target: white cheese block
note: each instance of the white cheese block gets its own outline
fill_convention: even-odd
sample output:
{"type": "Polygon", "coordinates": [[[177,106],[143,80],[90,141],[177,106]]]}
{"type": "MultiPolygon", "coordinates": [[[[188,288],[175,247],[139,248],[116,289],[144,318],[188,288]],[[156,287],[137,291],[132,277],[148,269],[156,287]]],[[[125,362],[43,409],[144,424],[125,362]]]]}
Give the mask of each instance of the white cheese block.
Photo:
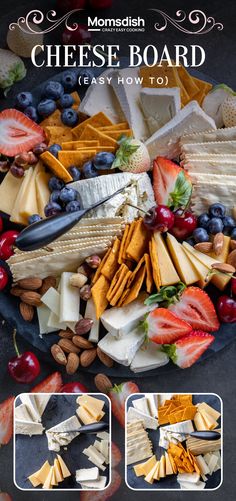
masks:
{"type": "Polygon", "coordinates": [[[197,483],[193,483],[180,481],[179,483],[180,485],[181,490],[203,490],[205,488],[206,484],[205,482],[199,481],[197,483]]]}
{"type": "Polygon", "coordinates": [[[41,420],[41,416],[36,403],[34,396],[27,393],[22,393],[20,396],[21,402],[27,406],[29,412],[32,417],[32,420],[36,422],[40,422],[41,420]]]}
{"type": "Polygon", "coordinates": [[[144,305],[144,301],[148,296],[145,292],[141,292],[138,298],[129,304],[122,307],[113,307],[103,313],[101,317],[101,321],[103,325],[110,334],[114,336],[118,339],[124,336],[131,331],[137,327],[139,323],[150,310],[150,307],[144,305]]]}
{"type": "Polygon", "coordinates": [[[148,402],[145,396],[134,400],[133,401],[133,406],[134,408],[139,410],[143,413],[150,416],[151,415],[150,412],[148,404],[148,402]]]}
{"type": "Polygon", "coordinates": [[[129,366],[134,358],[135,354],[143,342],[145,335],[144,331],[138,328],[128,333],[125,337],[118,340],[115,337],[109,333],[105,337],[99,341],[98,345],[100,349],[114,360],[122,365],[129,366]]]}
{"type": "Polygon", "coordinates": [[[90,298],[87,302],[84,316],[85,318],[89,318],[93,320],[93,324],[88,337],[89,341],[93,342],[94,343],[98,343],[99,339],[99,331],[100,321],[96,316],[95,304],[94,303],[93,298],[90,298]]]}
{"type": "MultiPolygon", "coordinates": [[[[195,456],[195,460],[201,472],[201,476],[204,475],[206,475],[210,473],[210,470],[208,465],[204,459],[202,455],[197,455],[199,456],[195,456]]],[[[218,458],[217,459],[218,461],[218,458]]]]}
{"type": "Polygon", "coordinates": [[[155,394],[147,394],[145,395],[147,400],[150,413],[152,417],[157,418],[158,416],[158,406],[157,395],[155,394]]]}
{"type": "Polygon", "coordinates": [[[181,138],[181,145],[185,144],[194,143],[212,142],[225,141],[229,141],[236,140],[236,127],[232,127],[230,128],[222,128],[214,130],[209,130],[201,131],[197,133],[192,133],[184,134],[181,138]]]}
{"type": "Polygon", "coordinates": [[[105,459],[106,459],[96,448],[94,445],[90,445],[89,447],[83,450],[83,453],[88,457],[90,457],[102,465],[105,463],[105,459]]]}
{"type": "Polygon", "coordinates": [[[200,475],[198,473],[194,472],[195,473],[179,473],[177,477],[177,481],[180,482],[196,483],[200,480],[200,475]]]}
{"type": "Polygon", "coordinates": [[[93,467],[91,468],[85,468],[77,470],[76,471],[76,482],[82,482],[90,480],[97,480],[99,476],[99,471],[97,467],[93,467]]]}
{"type": "Polygon", "coordinates": [[[109,443],[110,439],[110,436],[108,432],[104,431],[105,432],[100,432],[96,434],[96,437],[101,439],[102,440],[107,440],[109,443]]]}
{"type": "Polygon", "coordinates": [[[35,394],[34,397],[37,407],[38,410],[41,416],[42,416],[50,399],[51,395],[49,394],[43,394],[37,393],[39,394],[35,394]]]}
{"type": "Polygon", "coordinates": [[[15,419],[19,420],[28,421],[32,421],[32,416],[31,416],[29,411],[27,405],[23,404],[18,405],[20,406],[15,407],[14,411],[14,415],[15,419]]]}
{"type": "Polygon", "coordinates": [[[80,306],[80,298],[79,289],[70,285],[70,277],[74,274],[69,272],[64,272],[61,276],[60,287],[61,285],[60,302],[60,322],[77,322],[80,318],[79,314],[80,306]]]}
{"type": "Polygon", "coordinates": [[[53,327],[49,327],[48,323],[51,312],[51,311],[46,305],[42,305],[39,307],[37,307],[37,314],[38,318],[39,328],[40,335],[49,333],[54,331],[56,329],[52,326],[53,327]]]}
{"type": "Polygon", "coordinates": [[[136,353],[131,363],[130,368],[134,373],[142,372],[152,370],[158,367],[165,365],[169,362],[169,357],[165,353],[161,351],[161,347],[158,347],[156,343],[149,341],[148,343],[144,343],[139,349],[136,353]]]}
{"type": "Polygon", "coordinates": [[[81,425],[76,416],[72,416],[66,420],[47,430],[46,434],[48,442],[48,449],[54,451],[58,452],[62,446],[66,446],[75,438],[80,435],[79,431],[70,431],[73,430],[79,429],[81,425]],[[62,433],[56,433],[58,432],[64,432],[62,433]]]}
{"type": "Polygon", "coordinates": [[[37,435],[42,435],[44,429],[41,423],[30,421],[15,419],[15,433],[17,434],[30,435],[28,436],[37,435]]]}
{"type": "Polygon", "coordinates": [[[88,460],[96,466],[103,471],[107,470],[106,469],[106,466],[105,466],[99,462],[95,460],[95,458],[90,456],[89,455],[88,460]]]}
{"type": "Polygon", "coordinates": [[[17,196],[22,184],[24,177],[20,178],[16,178],[16,177],[12,175],[10,171],[8,171],[5,176],[0,185],[0,211],[1,211],[9,215],[11,215],[17,196]]]}
{"type": "Polygon", "coordinates": [[[99,490],[104,489],[106,485],[107,477],[105,476],[101,476],[96,480],[88,480],[80,483],[83,489],[90,489],[99,490]]]}
{"type": "Polygon", "coordinates": [[[142,88],[139,73],[139,68],[124,68],[126,69],[114,71],[112,74],[112,85],[126,119],[128,122],[130,127],[133,131],[134,137],[141,140],[145,140],[149,135],[149,130],[141,108],[140,95],[142,88]],[[133,83],[128,83],[127,79],[133,79],[133,83]]]}
{"type": "Polygon", "coordinates": [[[218,461],[218,457],[215,455],[213,453],[208,463],[209,473],[212,474],[214,472],[215,468],[217,465],[218,461]]]}
{"type": "Polygon", "coordinates": [[[210,142],[192,143],[186,143],[181,146],[181,155],[183,156],[191,154],[200,155],[211,154],[209,155],[216,154],[222,154],[229,155],[236,152],[236,140],[232,141],[214,141],[210,142]]]}
{"type": "Polygon", "coordinates": [[[59,330],[65,330],[67,326],[68,325],[64,322],[60,322],[59,318],[55,313],[51,311],[50,314],[48,321],[48,328],[54,330],[52,331],[59,330]]]}
{"type": "Polygon", "coordinates": [[[124,114],[111,84],[109,82],[114,69],[108,69],[99,75],[99,79],[104,78],[105,83],[99,84],[101,83],[90,85],[84,97],[79,106],[79,111],[89,116],[94,115],[102,111],[109,117],[111,121],[115,123],[124,121],[124,114]]]}
{"type": "Polygon", "coordinates": [[[138,419],[142,419],[144,427],[156,430],[158,426],[158,422],[157,419],[154,418],[149,415],[145,414],[138,409],[137,409],[133,407],[129,407],[127,415],[127,421],[129,422],[134,421],[138,419]]]}
{"type": "Polygon", "coordinates": [[[157,155],[164,156],[171,159],[176,158],[180,153],[180,139],[185,133],[196,132],[211,129],[209,128],[216,129],[215,121],[204,112],[196,101],[192,101],[176,114],[177,115],[164,126],[151,136],[145,143],[148,149],[151,159],[154,159],[157,155]]]}
{"type": "Polygon", "coordinates": [[[59,316],[60,312],[60,295],[58,291],[55,288],[51,287],[50,287],[46,293],[41,297],[41,301],[56,315],[59,316]]]}
{"type": "Polygon", "coordinates": [[[162,127],[174,117],[181,109],[180,90],[177,86],[176,88],[143,88],[140,93],[140,97],[141,105],[142,110],[147,123],[150,135],[154,134],[156,131],[162,127]]]}

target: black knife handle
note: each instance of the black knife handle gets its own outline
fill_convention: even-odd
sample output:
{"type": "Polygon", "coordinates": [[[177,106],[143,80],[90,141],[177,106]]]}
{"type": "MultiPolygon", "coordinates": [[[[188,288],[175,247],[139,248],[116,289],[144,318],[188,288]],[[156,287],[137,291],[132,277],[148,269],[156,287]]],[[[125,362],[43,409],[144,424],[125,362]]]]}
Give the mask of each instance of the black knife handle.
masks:
{"type": "Polygon", "coordinates": [[[107,430],[109,424],[103,421],[101,421],[99,422],[92,423],[90,424],[81,426],[78,430],[81,433],[91,434],[94,433],[98,433],[98,432],[107,430]]]}
{"type": "Polygon", "coordinates": [[[213,431],[203,430],[205,431],[195,431],[190,433],[189,435],[192,437],[203,440],[218,440],[221,438],[221,434],[219,432],[215,431],[211,430],[213,431]]]}

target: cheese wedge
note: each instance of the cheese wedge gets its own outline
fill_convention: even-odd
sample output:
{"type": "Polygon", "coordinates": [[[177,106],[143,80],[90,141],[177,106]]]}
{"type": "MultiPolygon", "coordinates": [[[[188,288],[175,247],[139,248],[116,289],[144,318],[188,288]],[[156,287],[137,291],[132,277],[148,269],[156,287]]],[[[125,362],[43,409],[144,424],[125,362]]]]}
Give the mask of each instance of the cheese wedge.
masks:
{"type": "Polygon", "coordinates": [[[66,478],[70,476],[71,476],[71,474],[64,461],[61,456],[57,454],[57,459],[58,459],[62,474],[64,478],[66,478]]]}
{"type": "Polygon", "coordinates": [[[153,456],[146,461],[147,462],[142,463],[142,467],[143,475],[148,475],[148,474],[157,462],[156,457],[154,454],[153,456]]]}
{"type": "Polygon", "coordinates": [[[51,484],[53,473],[53,465],[52,467],[51,465],[50,470],[46,479],[44,483],[42,488],[45,489],[52,489],[52,482],[51,484]]]}
{"type": "Polygon", "coordinates": [[[0,186],[0,211],[1,211],[9,215],[11,215],[17,196],[22,184],[24,177],[20,178],[16,178],[16,177],[12,175],[10,171],[8,171],[3,180],[0,186]]]}
{"type": "Polygon", "coordinates": [[[195,256],[196,255],[191,254],[188,249],[183,246],[182,247],[183,249],[186,254],[194,267],[199,277],[198,285],[202,288],[204,288],[207,284],[209,281],[208,275],[209,271],[209,268],[199,261],[195,256]]]}
{"type": "MultiPolygon", "coordinates": [[[[80,420],[86,425],[86,424],[90,424],[95,422],[101,420],[104,415],[104,412],[101,411],[98,415],[98,418],[96,418],[83,406],[79,406],[79,407],[76,412],[80,420]]],[[[95,412],[94,413],[95,415],[95,412]]]]}
{"type": "Polygon", "coordinates": [[[165,457],[166,456],[162,455],[160,460],[159,473],[159,477],[161,478],[165,478],[166,474],[166,466],[165,457]]]}
{"type": "Polygon", "coordinates": [[[31,178],[33,174],[33,169],[31,166],[25,173],[23,180],[23,181],[16,197],[14,205],[12,210],[11,213],[10,221],[20,224],[27,225],[28,221],[27,217],[23,217],[21,214],[21,210],[24,203],[25,198],[28,191],[28,186],[29,188],[31,178]]]}
{"type": "Polygon", "coordinates": [[[173,474],[173,470],[171,464],[169,456],[167,452],[165,452],[165,456],[166,470],[166,475],[171,475],[173,474]]]}
{"type": "Polygon", "coordinates": [[[58,459],[55,458],[54,461],[54,469],[55,479],[57,483],[62,482],[64,480],[58,459]]]}
{"type": "Polygon", "coordinates": [[[161,283],[162,286],[172,285],[180,281],[180,279],[177,273],[170,257],[164,241],[162,236],[160,232],[154,232],[154,237],[156,244],[156,249],[160,271],[161,283]]]}
{"type": "Polygon", "coordinates": [[[154,480],[154,476],[157,468],[157,462],[156,462],[150,471],[145,477],[144,480],[149,483],[152,484],[153,484],[154,480]]]}
{"type": "Polygon", "coordinates": [[[206,425],[202,416],[200,413],[201,412],[197,412],[194,417],[194,424],[197,430],[198,431],[202,431],[206,430],[206,425]]]}
{"type": "Polygon", "coordinates": [[[30,215],[39,213],[38,212],[37,198],[36,191],[36,179],[37,175],[41,172],[43,168],[41,162],[38,162],[38,163],[34,168],[33,172],[27,187],[27,191],[25,193],[24,198],[22,201],[22,205],[23,206],[19,207],[19,212],[22,217],[23,218],[27,218],[27,221],[30,215]]]}
{"type": "Polygon", "coordinates": [[[82,395],[77,398],[76,403],[82,405],[86,404],[87,405],[91,407],[95,408],[99,411],[102,411],[104,406],[104,401],[92,396],[88,395],[82,395]]]}
{"type": "Polygon", "coordinates": [[[135,474],[137,477],[142,476],[144,475],[143,468],[143,464],[145,463],[141,463],[137,465],[136,465],[133,467],[135,474]]]}
{"type": "Polygon", "coordinates": [[[54,466],[51,468],[53,468],[52,472],[51,485],[53,486],[57,486],[58,484],[57,479],[56,481],[56,476],[54,466]]]}
{"type": "Polygon", "coordinates": [[[200,413],[203,419],[206,424],[206,429],[212,430],[216,428],[217,428],[218,424],[216,420],[206,411],[202,409],[201,411],[200,409],[200,413]]]}
{"type": "Polygon", "coordinates": [[[153,476],[154,480],[155,480],[159,481],[160,479],[160,461],[157,461],[156,468],[153,476]]]}
{"type": "Polygon", "coordinates": [[[49,173],[43,172],[39,172],[36,176],[36,181],[35,179],[36,187],[36,194],[38,210],[38,214],[43,218],[45,218],[45,216],[44,209],[49,200],[50,195],[50,191],[48,187],[48,183],[50,178],[51,177],[49,173]]]}
{"type": "Polygon", "coordinates": [[[45,461],[41,468],[37,473],[37,477],[40,482],[40,483],[44,484],[47,478],[50,471],[50,465],[48,461],[45,461]]]}
{"type": "Polygon", "coordinates": [[[203,408],[209,414],[217,421],[221,415],[221,413],[216,410],[206,403],[204,402],[201,403],[197,405],[197,406],[200,411],[202,411],[203,408]]]}
{"type": "Polygon", "coordinates": [[[186,285],[192,284],[198,281],[200,278],[191,262],[188,257],[185,253],[181,244],[177,240],[174,236],[168,233],[167,236],[167,242],[168,248],[180,278],[186,285]]]}
{"type": "Polygon", "coordinates": [[[38,470],[38,471],[28,477],[28,479],[31,483],[34,486],[32,487],[36,487],[40,485],[41,483],[39,479],[37,478],[37,474],[38,474],[40,470],[38,470]]]}

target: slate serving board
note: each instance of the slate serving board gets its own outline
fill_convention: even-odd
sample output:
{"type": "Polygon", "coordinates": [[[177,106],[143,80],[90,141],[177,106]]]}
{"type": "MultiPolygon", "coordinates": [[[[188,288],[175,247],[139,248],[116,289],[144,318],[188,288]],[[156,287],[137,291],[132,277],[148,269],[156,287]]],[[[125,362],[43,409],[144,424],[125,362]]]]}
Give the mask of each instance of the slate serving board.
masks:
{"type": "MultiPolygon", "coordinates": [[[[56,367],[59,367],[54,362],[50,354],[50,348],[53,343],[58,341],[58,336],[54,333],[45,335],[40,339],[38,325],[36,314],[31,324],[23,320],[19,312],[19,300],[11,295],[7,292],[0,292],[0,313],[12,327],[17,329],[18,334],[22,336],[31,344],[42,352],[44,359],[56,367]]],[[[153,370],[140,373],[133,373],[129,368],[116,363],[112,368],[107,368],[97,360],[87,369],[79,368],[90,373],[95,374],[101,371],[109,376],[120,377],[127,377],[138,378],[144,376],[152,376],[176,370],[176,366],[171,363],[165,366],[153,370]]],[[[235,324],[222,324],[219,330],[216,334],[216,340],[200,359],[200,361],[204,360],[225,347],[235,339],[235,324]]],[[[46,82],[31,90],[36,104],[39,100],[46,82]]],[[[213,84],[218,83],[198,70],[190,70],[191,73],[198,78],[207,80],[213,84]]],[[[9,222],[6,215],[2,214],[5,221],[4,229],[7,229],[17,227],[17,226],[9,222]]],[[[210,290],[212,298],[216,298],[220,293],[214,287],[205,289],[210,290]]],[[[124,67],[128,65],[128,58],[121,58],[121,66],[124,67]]],[[[102,70],[98,68],[94,68],[94,75],[98,77],[102,70]]],[[[79,93],[82,100],[86,90],[81,88],[79,93]]],[[[61,72],[52,79],[60,82],[61,72]]],[[[101,336],[105,334],[105,330],[102,329],[101,336]]]]}
{"type": "MultiPolygon", "coordinates": [[[[48,450],[47,440],[45,432],[43,434],[30,437],[26,435],[15,434],[15,481],[18,487],[22,489],[34,489],[27,477],[38,470],[47,459],[51,466],[57,456],[56,452],[48,450]]],[[[93,444],[96,439],[96,434],[80,434],[65,448],[61,447],[59,454],[60,454],[73,476],[67,478],[53,489],[82,489],[75,479],[75,470],[83,468],[90,468],[96,466],[81,452],[86,448],[93,444]]],[[[42,423],[46,430],[76,414],[78,394],[59,394],[52,395],[42,416],[42,423]]],[[[105,414],[103,421],[109,423],[109,401],[104,395],[96,395],[96,398],[105,401],[104,410],[105,414]]],[[[105,471],[99,470],[99,474],[107,477],[107,485],[109,482],[109,466],[108,464],[105,471]]],[[[16,398],[16,406],[20,404],[20,397],[16,398]]],[[[37,490],[41,490],[40,486],[37,490]]]]}
{"type": "MultiPolygon", "coordinates": [[[[133,489],[138,490],[142,489],[153,490],[180,490],[180,486],[177,480],[177,475],[170,475],[151,484],[145,481],[143,476],[139,477],[136,476],[133,469],[133,465],[128,465],[126,473],[127,475],[127,484],[133,489]]],[[[218,411],[222,413],[221,405],[221,401],[217,395],[213,394],[199,394],[197,395],[193,395],[193,403],[196,404],[204,401],[218,411]]],[[[153,454],[156,454],[158,460],[165,451],[163,448],[158,446],[160,434],[159,429],[153,430],[147,429],[149,437],[153,445],[153,454]]],[[[220,486],[222,477],[222,470],[216,471],[211,476],[207,475],[206,489],[215,489],[220,486]]],[[[132,407],[132,402],[144,395],[131,395],[127,402],[127,408],[132,407]]],[[[220,427],[222,426],[221,417],[218,421],[220,427]]],[[[186,445],[184,441],[182,445],[186,445]]],[[[143,462],[139,461],[136,464],[143,462]]]]}

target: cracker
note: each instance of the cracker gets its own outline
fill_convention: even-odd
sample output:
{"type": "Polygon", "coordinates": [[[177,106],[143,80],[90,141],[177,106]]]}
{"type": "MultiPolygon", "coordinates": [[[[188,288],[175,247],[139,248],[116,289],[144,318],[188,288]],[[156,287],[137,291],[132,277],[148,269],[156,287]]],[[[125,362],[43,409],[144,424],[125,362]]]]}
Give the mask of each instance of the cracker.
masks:
{"type": "Polygon", "coordinates": [[[117,305],[117,303],[120,299],[126,287],[128,281],[132,272],[127,269],[126,272],[125,276],[124,274],[122,281],[120,278],[120,282],[119,284],[116,288],[116,290],[110,301],[110,304],[113,306],[117,305]]]}
{"type": "Polygon", "coordinates": [[[136,225],[136,221],[134,221],[130,224],[128,233],[125,244],[123,251],[122,259],[125,260],[127,258],[126,254],[126,250],[132,238],[133,233],[136,225]]]}
{"type": "Polygon", "coordinates": [[[158,291],[160,290],[161,282],[160,271],[156,249],[156,244],[154,238],[155,237],[152,237],[150,242],[149,243],[149,253],[151,261],[153,273],[153,279],[155,284],[158,291]]]}
{"type": "Polygon", "coordinates": [[[92,279],[92,284],[95,284],[101,274],[101,270],[104,264],[108,258],[111,251],[111,249],[110,247],[103,257],[98,268],[97,269],[93,278],[92,279]]]}
{"type": "Polygon", "coordinates": [[[58,144],[62,146],[62,142],[65,141],[71,141],[72,139],[72,135],[71,130],[69,127],[63,126],[45,126],[45,131],[49,140],[49,146],[54,143],[58,144]]]}
{"type": "Polygon", "coordinates": [[[111,302],[110,301],[122,282],[128,270],[127,266],[124,264],[122,264],[117,271],[113,278],[111,282],[110,287],[107,294],[107,298],[109,302],[111,302]]]}
{"type": "Polygon", "coordinates": [[[59,151],[58,154],[58,159],[65,168],[69,168],[72,164],[79,168],[82,168],[83,164],[87,161],[91,159],[96,154],[96,150],[90,149],[92,150],[82,150],[84,151],[76,150],[66,150],[68,151],[63,150],[59,151]]]}
{"type": "Polygon", "coordinates": [[[52,172],[66,183],[73,181],[72,177],[62,164],[59,159],[58,159],[48,151],[46,151],[40,155],[40,158],[47,167],[49,167],[52,172]]]}
{"type": "Polygon", "coordinates": [[[148,230],[145,226],[141,217],[136,223],[132,236],[131,240],[126,250],[126,257],[130,259],[132,259],[137,262],[139,262],[142,257],[147,249],[148,246],[148,242],[150,234],[148,230]]]}
{"type": "Polygon", "coordinates": [[[62,149],[65,150],[76,150],[82,148],[92,147],[96,147],[99,146],[99,141],[95,140],[92,140],[76,141],[71,140],[69,141],[62,142],[62,149]]]}
{"type": "Polygon", "coordinates": [[[141,289],[144,279],[145,279],[146,269],[145,263],[144,263],[139,270],[136,275],[136,277],[129,290],[129,294],[127,294],[123,302],[122,301],[122,305],[124,305],[128,304],[133,301],[137,298],[141,289]]]}
{"type": "Polygon", "coordinates": [[[201,105],[204,98],[213,87],[213,85],[209,83],[199,79],[195,77],[193,77],[193,79],[196,84],[199,88],[199,92],[194,96],[194,100],[195,100],[201,105]]]}
{"type": "Polygon", "coordinates": [[[107,279],[112,280],[119,266],[118,259],[120,246],[121,242],[117,237],[114,241],[114,242],[108,257],[105,262],[102,268],[101,267],[101,272],[107,279]]]}
{"type": "Polygon", "coordinates": [[[116,124],[105,126],[97,127],[99,130],[104,131],[121,130],[128,129],[129,127],[129,126],[128,122],[121,122],[116,124]]]}
{"type": "Polygon", "coordinates": [[[189,73],[183,65],[177,68],[177,69],[180,79],[184,86],[188,94],[190,99],[193,99],[196,94],[198,94],[199,90],[199,88],[197,84],[194,80],[194,79],[189,73]]]}
{"type": "Polygon", "coordinates": [[[132,273],[132,276],[131,276],[127,285],[129,289],[131,285],[132,285],[139,270],[145,263],[145,256],[143,256],[140,260],[135,268],[132,273]]]}
{"type": "Polygon", "coordinates": [[[46,126],[63,126],[61,119],[61,113],[59,109],[56,109],[50,116],[46,118],[41,122],[40,121],[40,126],[44,128],[46,126]]]}
{"type": "Polygon", "coordinates": [[[70,94],[71,96],[74,100],[74,102],[72,106],[73,109],[78,110],[78,107],[81,101],[80,97],[77,91],[75,91],[70,94]]]}
{"type": "Polygon", "coordinates": [[[108,306],[107,293],[110,287],[110,282],[104,275],[100,275],[100,276],[96,282],[93,286],[91,290],[92,297],[95,305],[96,314],[96,318],[99,319],[107,307],[108,306]]]}
{"type": "Polygon", "coordinates": [[[95,126],[93,127],[109,126],[114,124],[111,121],[103,112],[100,112],[96,114],[80,123],[76,127],[72,129],[73,136],[77,138],[79,138],[81,134],[85,127],[89,124],[95,126]]]}
{"type": "Polygon", "coordinates": [[[122,136],[133,137],[133,130],[131,129],[126,129],[122,130],[117,130],[107,131],[103,131],[106,135],[115,140],[118,141],[120,140],[122,136]]]}
{"type": "Polygon", "coordinates": [[[104,133],[95,128],[91,125],[87,125],[84,129],[80,136],[80,139],[93,140],[93,139],[98,140],[101,146],[112,146],[116,147],[118,146],[116,141],[108,136],[104,133]]]}
{"type": "Polygon", "coordinates": [[[146,289],[148,293],[151,293],[153,289],[153,277],[151,261],[149,254],[145,253],[144,258],[145,256],[146,272],[146,289]]]}
{"type": "Polygon", "coordinates": [[[129,232],[130,225],[126,225],[124,231],[121,242],[119,252],[118,259],[118,263],[121,264],[122,264],[123,260],[123,255],[126,244],[127,237],[129,232]]]}

